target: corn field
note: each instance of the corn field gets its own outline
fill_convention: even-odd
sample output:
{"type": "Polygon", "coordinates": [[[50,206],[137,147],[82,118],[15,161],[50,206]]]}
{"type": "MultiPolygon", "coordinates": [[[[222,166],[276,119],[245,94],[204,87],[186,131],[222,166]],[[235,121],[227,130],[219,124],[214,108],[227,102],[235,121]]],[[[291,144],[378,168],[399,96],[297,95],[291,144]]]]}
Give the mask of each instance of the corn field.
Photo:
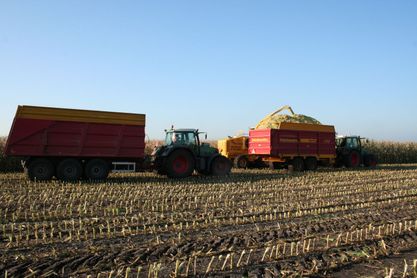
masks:
{"type": "MultiPolygon", "coordinates": [[[[30,182],[20,173],[0,174],[0,276],[7,277],[71,276],[78,277],[177,277],[213,276],[286,277],[338,275],[346,266],[359,265],[417,248],[417,165],[394,165],[365,170],[323,169],[316,172],[297,174],[267,170],[235,170],[231,176],[222,177],[193,176],[183,180],[169,180],[152,173],[130,174],[112,174],[105,183],[30,182]]],[[[393,275],[403,273],[403,263],[396,267],[378,265],[382,278],[388,270],[393,275]]],[[[417,269],[412,259],[407,261],[406,275],[412,275],[417,269]]],[[[417,252],[411,254],[417,260],[417,252]]]]}
{"type": "Polygon", "coordinates": [[[402,164],[417,163],[417,143],[413,142],[408,142],[404,143],[384,141],[376,141],[372,140],[364,145],[366,150],[377,155],[378,162],[382,164],[402,164]]]}

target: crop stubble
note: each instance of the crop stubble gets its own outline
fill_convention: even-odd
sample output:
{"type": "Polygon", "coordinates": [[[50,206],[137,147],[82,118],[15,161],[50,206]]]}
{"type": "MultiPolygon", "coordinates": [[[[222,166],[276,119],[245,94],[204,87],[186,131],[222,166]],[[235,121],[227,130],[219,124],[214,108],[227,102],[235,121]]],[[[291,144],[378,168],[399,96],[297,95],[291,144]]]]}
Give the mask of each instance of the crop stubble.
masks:
{"type": "Polygon", "coordinates": [[[417,166],[398,167],[387,166],[371,170],[340,170],[326,169],[316,172],[289,176],[266,170],[235,171],[230,177],[206,177],[194,176],[184,180],[169,180],[150,173],[114,175],[105,183],[35,183],[27,181],[22,174],[4,174],[0,176],[0,247],[1,253],[0,276],[71,276],[112,277],[223,276],[227,275],[272,276],[320,276],[353,264],[365,262],[377,258],[390,256],[403,250],[414,250],[417,246],[417,166]]]}

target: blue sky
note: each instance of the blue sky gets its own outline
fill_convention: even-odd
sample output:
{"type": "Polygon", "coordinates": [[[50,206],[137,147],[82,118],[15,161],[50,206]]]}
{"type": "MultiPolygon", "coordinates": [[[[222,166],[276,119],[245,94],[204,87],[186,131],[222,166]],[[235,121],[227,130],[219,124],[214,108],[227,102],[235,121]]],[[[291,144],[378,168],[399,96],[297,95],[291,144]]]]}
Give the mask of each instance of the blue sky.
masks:
{"type": "Polygon", "coordinates": [[[334,125],[340,134],[358,134],[371,138],[384,140],[417,141],[417,1],[146,1],[0,1],[0,135],[7,135],[17,106],[21,104],[147,113],[147,133],[151,139],[163,138],[163,130],[173,124],[177,127],[197,127],[209,133],[209,139],[216,139],[248,130],[267,114],[285,104],[291,105],[296,112],[312,116],[324,123],[334,125]]]}

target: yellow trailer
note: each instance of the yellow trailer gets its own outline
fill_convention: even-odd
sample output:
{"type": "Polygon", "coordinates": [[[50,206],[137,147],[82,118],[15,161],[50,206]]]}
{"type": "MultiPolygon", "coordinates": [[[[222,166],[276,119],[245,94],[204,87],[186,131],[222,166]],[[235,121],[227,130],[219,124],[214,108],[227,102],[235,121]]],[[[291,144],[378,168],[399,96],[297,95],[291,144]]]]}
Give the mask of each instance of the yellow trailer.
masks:
{"type": "Polygon", "coordinates": [[[240,135],[242,136],[229,137],[218,141],[218,149],[221,154],[226,157],[233,162],[233,166],[236,168],[257,168],[266,166],[262,160],[259,156],[255,155],[248,154],[249,141],[249,137],[244,135],[240,135]]]}

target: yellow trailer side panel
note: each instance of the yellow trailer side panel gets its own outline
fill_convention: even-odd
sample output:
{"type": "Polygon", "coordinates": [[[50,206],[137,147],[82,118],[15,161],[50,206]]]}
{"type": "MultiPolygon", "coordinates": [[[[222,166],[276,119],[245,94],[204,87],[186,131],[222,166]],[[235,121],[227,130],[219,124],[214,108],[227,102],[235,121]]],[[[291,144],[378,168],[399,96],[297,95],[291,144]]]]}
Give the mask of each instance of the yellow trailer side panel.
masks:
{"type": "Polygon", "coordinates": [[[248,153],[248,137],[246,136],[240,136],[238,137],[229,138],[223,139],[218,141],[218,148],[220,153],[224,156],[230,159],[234,159],[236,157],[240,155],[247,155],[248,153]]]}

